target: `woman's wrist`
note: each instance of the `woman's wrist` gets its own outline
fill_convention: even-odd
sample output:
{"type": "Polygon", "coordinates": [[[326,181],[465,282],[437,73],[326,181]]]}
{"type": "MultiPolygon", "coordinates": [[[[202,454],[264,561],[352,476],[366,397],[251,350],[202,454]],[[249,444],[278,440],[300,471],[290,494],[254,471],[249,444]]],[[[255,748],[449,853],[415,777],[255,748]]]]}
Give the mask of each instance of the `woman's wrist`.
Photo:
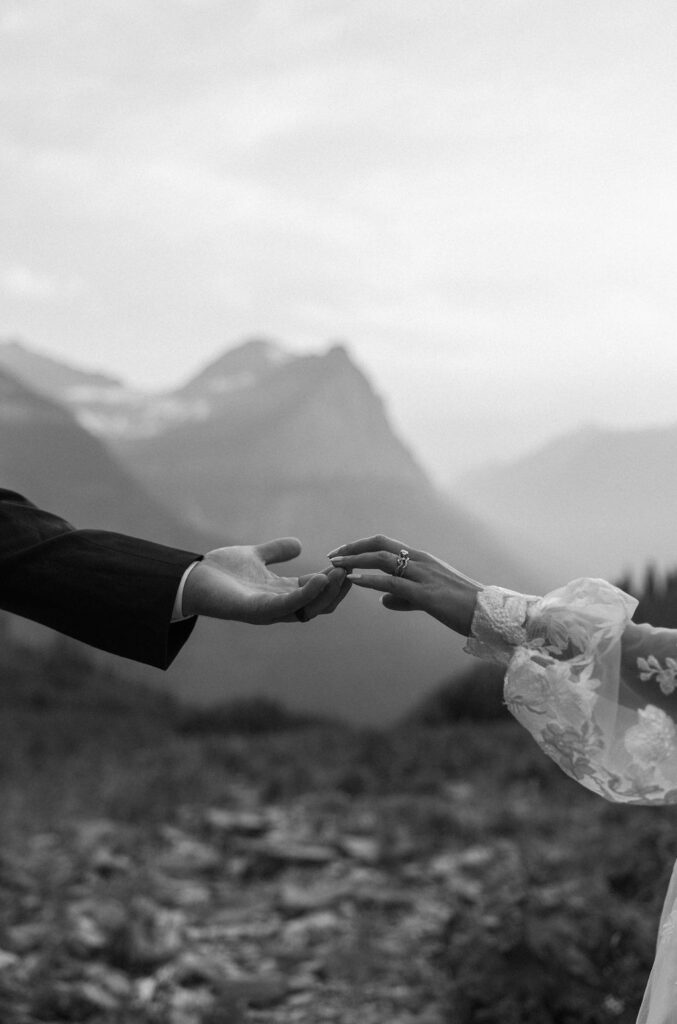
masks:
{"type": "Polygon", "coordinates": [[[467,637],[471,636],[472,632],[474,619],[477,612],[478,602],[479,596],[483,588],[480,587],[472,592],[467,603],[467,612],[465,620],[462,625],[461,634],[467,637]]]}
{"type": "Polygon", "coordinates": [[[479,592],[476,599],[476,605],[465,649],[467,653],[502,664],[508,664],[516,648],[526,643],[528,638],[527,630],[529,619],[529,612],[540,599],[536,596],[523,594],[495,586],[488,586],[479,592]]]}

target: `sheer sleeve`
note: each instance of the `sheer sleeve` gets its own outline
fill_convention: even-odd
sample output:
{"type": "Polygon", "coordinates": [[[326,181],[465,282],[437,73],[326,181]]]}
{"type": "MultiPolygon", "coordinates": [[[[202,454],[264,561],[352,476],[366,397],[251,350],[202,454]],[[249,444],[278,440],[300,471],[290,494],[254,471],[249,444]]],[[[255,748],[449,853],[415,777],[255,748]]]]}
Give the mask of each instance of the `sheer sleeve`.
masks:
{"type": "MultiPolygon", "coordinates": [[[[540,599],[489,586],[479,594],[466,651],[506,666],[504,693],[507,707],[547,754],[573,779],[610,801],[639,804],[669,804],[677,802],[677,693],[677,631],[632,623],[631,616],[638,604],[634,599],[602,579],[577,579],[540,599]]],[[[655,959],[636,1024],[666,1024],[677,1020],[677,868],[675,864],[663,910],[657,940],[655,959]]]]}
{"type": "Polygon", "coordinates": [[[677,694],[677,631],[635,624],[630,621],[638,602],[603,579],[577,579],[540,599],[489,586],[479,593],[470,637],[465,647],[468,653],[506,665],[504,692],[507,708],[533,736],[540,747],[573,779],[611,801],[644,804],[677,803],[677,694]]]}

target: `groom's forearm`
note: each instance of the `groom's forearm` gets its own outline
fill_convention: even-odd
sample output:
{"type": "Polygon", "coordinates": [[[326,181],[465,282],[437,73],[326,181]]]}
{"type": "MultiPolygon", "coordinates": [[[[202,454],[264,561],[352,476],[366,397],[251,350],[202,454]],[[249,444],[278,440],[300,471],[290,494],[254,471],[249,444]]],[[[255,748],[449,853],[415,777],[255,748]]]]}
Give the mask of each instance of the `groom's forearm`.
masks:
{"type": "Polygon", "coordinates": [[[77,530],[64,520],[39,509],[13,492],[0,491],[0,608],[41,623],[98,648],[166,669],[192,631],[194,620],[171,623],[177,591],[185,570],[202,556],[108,531],[77,530]]]}
{"type": "Polygon", "coordinates": [[[75,531],[41,544],[11,564],[0,567],[0,607],[43,624],[100,649],[161,668],[167,668],[191,633],[195,619],[172,623],[171,619],[178,586],[184,570],[199,556],[117,534],[94,531],[75,531]]]}

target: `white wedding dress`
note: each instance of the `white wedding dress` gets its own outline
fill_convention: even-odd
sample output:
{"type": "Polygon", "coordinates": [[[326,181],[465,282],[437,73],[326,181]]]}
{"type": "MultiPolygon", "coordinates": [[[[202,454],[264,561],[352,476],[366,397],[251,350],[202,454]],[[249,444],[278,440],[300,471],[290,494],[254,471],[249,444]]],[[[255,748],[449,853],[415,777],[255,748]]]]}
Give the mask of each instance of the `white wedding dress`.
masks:
{"type": "MultiPolygon", "coordinates": [[[[542,598],[522,595],[495,586],[480,592],[466,649],[471,654],[506,666],[504,694],[507,707],[547,754],[572,778],[610,801],[641,804],[677,804],[677,631],[632,623],[630,619],[638,601],[602,579],[578,579],[542,598]]],[[[671,879],[661,919],[655,959],[637,1024],[675,1024],[677,1020],[677,864],[671,879]]]]}

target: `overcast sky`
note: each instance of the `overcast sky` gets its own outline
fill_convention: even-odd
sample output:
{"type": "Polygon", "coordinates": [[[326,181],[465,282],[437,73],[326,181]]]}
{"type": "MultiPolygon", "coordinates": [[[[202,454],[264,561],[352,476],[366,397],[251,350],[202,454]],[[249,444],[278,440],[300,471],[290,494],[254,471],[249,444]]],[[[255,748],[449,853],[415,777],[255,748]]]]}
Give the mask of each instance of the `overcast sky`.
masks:
{"type": "Polygon", "coordinates": [[[0,0],[0,335],[17,337],[52,355],[114,372],[141,386],[171,386],[244,336],[267,334],[302,352],[342,338],[384,396],[401,431],[441,476],[475,461],[510,455],[579,423],[640,424],[677,421],[677,6],[673,0],[69,0],[0,0]]]}

